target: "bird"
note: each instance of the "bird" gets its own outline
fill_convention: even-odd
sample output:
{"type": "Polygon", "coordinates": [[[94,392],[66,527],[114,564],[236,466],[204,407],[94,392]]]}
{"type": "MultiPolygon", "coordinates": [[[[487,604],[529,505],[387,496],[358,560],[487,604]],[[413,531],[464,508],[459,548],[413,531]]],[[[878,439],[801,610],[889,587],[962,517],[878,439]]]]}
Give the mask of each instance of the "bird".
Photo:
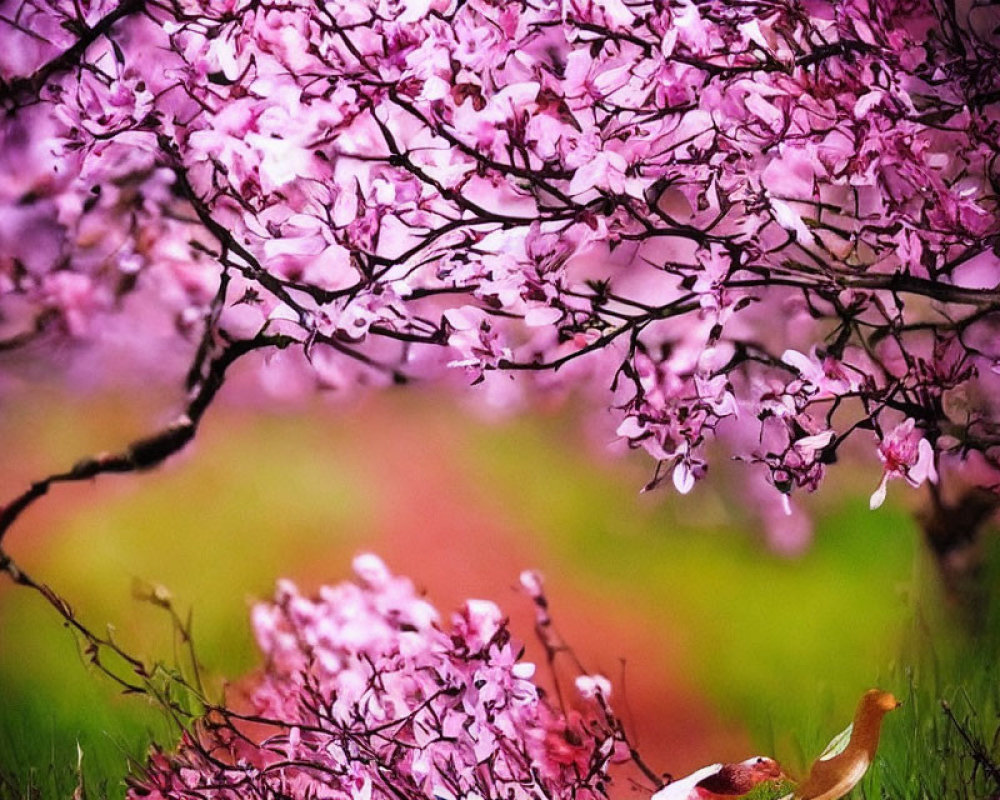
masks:
{"type": "Polygon", "coordinates": [[[732,800],[746,794],[762,781],[773,780],[783,777],[783,773],[779,765],[772,759],[765,757],[754,757],[741,762],[724,764],[718,763],[704,767],[685,777],[672,782],[655,793],[650,800],[732,800]]]}
{"type": "Polygon", "coordinates": [[[874,759],[879,740],[882,721],[885,714],[899,707],[901,703],[890,693],[877,689],[870,689],[862,696],[852,723],[832,740],[816,761],[812,764],[808,777],[794,792],[781,800],[837,800],[847,794],[861,779],[874,759]]]}

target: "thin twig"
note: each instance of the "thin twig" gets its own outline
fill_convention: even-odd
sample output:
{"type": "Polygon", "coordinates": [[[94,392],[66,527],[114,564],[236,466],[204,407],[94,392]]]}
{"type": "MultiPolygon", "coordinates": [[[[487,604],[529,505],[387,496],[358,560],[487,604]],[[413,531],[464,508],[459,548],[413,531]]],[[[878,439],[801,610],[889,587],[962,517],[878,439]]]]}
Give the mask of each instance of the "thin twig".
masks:
{"type": "Polygon", "coordinates": [[[968,731],[966,727],[957,719],[948,701],[942,700],[941,705],[944,712],[966,743],[969,749],[969,753],[975,762],[979,764],[990,776],[998,787],[1000,787],[1000,765],[993,761],[986,747],[968,731]]]}

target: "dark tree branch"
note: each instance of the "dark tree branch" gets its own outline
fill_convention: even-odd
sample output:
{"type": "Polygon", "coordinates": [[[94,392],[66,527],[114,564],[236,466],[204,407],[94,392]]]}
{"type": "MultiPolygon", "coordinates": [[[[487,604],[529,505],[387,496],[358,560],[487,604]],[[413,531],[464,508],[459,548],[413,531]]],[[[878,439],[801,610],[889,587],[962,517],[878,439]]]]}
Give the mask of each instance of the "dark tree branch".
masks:
{"type": "Polygon", "coordinates": [[[122,0],[120,5],[101,19],[94,25],[85,29],[79,39],[69,48],[40,67],[30,75],[16,78],[5,84],[0,81],[0,104],[12,108],[29,101],[36,99],[47,81],[58,74],[72,69],[80,64],[88,48],[100,38],[110,33],[115,24],[126,17],[144,10],[148,0],[122,0]]]}
{"type": "Polygon", "coordinates": [[[920,295],[940,302],[985,307],[1000,310],[1000,290],[992,289],[965,287],[900,273],[889,275],[875,274],[845,275],[839,272],[838,277],[843,285],[850,288],[879,290],[920,295]]]}
{"type": "Polygon", "coordinates": [[[194,437],[204,414],[223,385],[228,368],[240,358],[250,352],[266,348],[284,349],[297,341],[287,336],[261,336],[251,340],[229,343],[209,362],[204,375],[192,391],[191,398],[176,420],[171,424],[150,436],[134,441],[119,453],[107,453],[84,458],[67,471],[53,474],[32,483],[30,487],[0,509],[0,544],[7,532],[29,506],[47,493],[54,484],[88,480],[102,474],[136,472],[153,468],[184,448],[194,437]]]}

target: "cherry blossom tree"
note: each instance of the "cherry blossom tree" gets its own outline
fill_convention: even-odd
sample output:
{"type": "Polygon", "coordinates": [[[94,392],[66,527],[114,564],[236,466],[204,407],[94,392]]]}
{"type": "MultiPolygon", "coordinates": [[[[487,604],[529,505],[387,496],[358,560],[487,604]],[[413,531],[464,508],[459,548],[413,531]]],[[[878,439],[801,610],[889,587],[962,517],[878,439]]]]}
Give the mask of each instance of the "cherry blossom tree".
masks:
{"type": "MultiPolygon", "coordinates": [[[[267,383],[340,393],[433,380],[490,404],[514,408],[573,391],[601,411],[589,419],[655,463],[648,489],[665,482],[688,493],[721,455],[745,462],[747,485],[778,532],[806,528],[794,495],[817,490],[827,469],[850,447],[883,465],[870,499],[875,509],[898,484],[929,487],[926,535],[956,593],[974,566],[980,528],[997,508],[1000,464],[1000,14],[982,0],[504,0],[0,0],[0,353],[3,376],[30,375],[39,365],[98,382],[115,372],[175,382],[187,391],[172,423],[118,452],[96,454],[38,480],[0,506],[0,539],[55,484],[155,467],[189,444],[238,362],[250,364],[267,383]]],[[[429,607],[375,561],[360,562],[360,585],[309,601],[287,585],[255,614],[255,630],[269,664],[247,718],[218,707],[184,738],[177,754],[157,753],[134,797],[196,796],[603,797],[607,766],[628,747],[597,677],[581,681],[589,715],[576,718],[539,695],[495,608],[471,604],[446,633],[429,607]]],[[[85,628],[68,605],[0,550],[0,566],[15,583],[40,591],[96,654],[111,649],[142,677],[143,664],[85,628]]]]}
{"type": "Polygon", "coordinates": [[[119,452],[90,457],[34,483],[0,510],[0,537],[52,484],[156,466],[190,442],[236,361],[256,361],[271,380],[345,393],[368,387],[434,380],[479,393],[480,402],[513,406],[574,390],[610,413],[592,418],[656,462],[651,487],[667,479],[686,493],[707,473],[710,442],[744,463],[755,492],[801,521],[793,495],[814,490],[851,441],[884,465],[870,504],[879,506],[893,482],[930,486],[928,537],[946,568],[962,564],[996,503],[1000,426],[998,407],[1000,37],[995,6],[951,0],[759,0],[492,2],[488,0],[354,0],[338,2],[235,0],[1,0],[0,10],[0,349],[9,375],[25,364],[72,362],[68,369],[172,375],[189,393],[172,424],[119,452]]]}

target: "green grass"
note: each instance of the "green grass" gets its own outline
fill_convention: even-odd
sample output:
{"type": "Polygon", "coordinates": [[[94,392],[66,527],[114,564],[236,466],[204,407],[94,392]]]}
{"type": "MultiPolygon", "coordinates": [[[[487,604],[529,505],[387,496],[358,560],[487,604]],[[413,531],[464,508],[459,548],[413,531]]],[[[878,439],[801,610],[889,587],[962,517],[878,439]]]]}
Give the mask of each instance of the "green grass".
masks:
{"type": "MultiPolygon", "coordinates": [[[[860,788],[865,799],[900,798],[907,800],[978,800],[1000,796],[1000,610],[998,584],[1000,577],[1000,543],[994,535],[986,560],[985,579],[991,586],[992,607],[986,610],[984,628],[971,636],[953,624],[944,599],[935,593],[932,581],[924,582],[927,588],[917,602],[900,659],[888,669],[889,678],[898,688],[903,707],[886,719],[877,763],[860,788]]],[[[931,571],[931,565],[924,562],[923,570],[931,571]]]]}
{"type": "Polygon", "coordinates": [[[743,796],[743,800],[780,800],[795,790],[793,782],[782,780],[776,780],[774,781],[766,781],[757,785],[753,790],[743,796]]]}
{"type": "Polygon", "coordinates": [[[886,722],[876,764],[861,786],[862,796],[867,799],[898,798],[909,800],[979,800],[1000,794],[1000,779],[995,772],[1000,760],[997,737],[1000,732],[999,702],[1000,672],[996,650],[986,659],[954,659],[934,667],[926,664],[907,670],[908,684],[900,695],[905,705],[886,722]],[[976,758],[975,748],[981,748],[993,771],[991,775],[976,758]],[[942,702],[949,704],[954,720],[943,711],[942,702]]]}
{"type": "MultiPolygon", "coordinates": [[[[123,793],[120,783],[130,766],[130,759],[141,757],[152,739],[166,740],[176,735],[166,725],[161,711],[136,700],[110,696],[100,677],[82,667],[71,638],[61,630],[64,647],[45,647],[39,657],[64,659],[67,669],[47,668],[42,675],[20,681],[5,672],[3,718],[0,728],[0,747],[7,783],[0,783],[0,798],[69,798],[79,783],[78,761],[91,798],[118,797],[123,793]]],[[[51,616],[42,613],[36,621],[40,625],[52,625],[51,616]]]]}

